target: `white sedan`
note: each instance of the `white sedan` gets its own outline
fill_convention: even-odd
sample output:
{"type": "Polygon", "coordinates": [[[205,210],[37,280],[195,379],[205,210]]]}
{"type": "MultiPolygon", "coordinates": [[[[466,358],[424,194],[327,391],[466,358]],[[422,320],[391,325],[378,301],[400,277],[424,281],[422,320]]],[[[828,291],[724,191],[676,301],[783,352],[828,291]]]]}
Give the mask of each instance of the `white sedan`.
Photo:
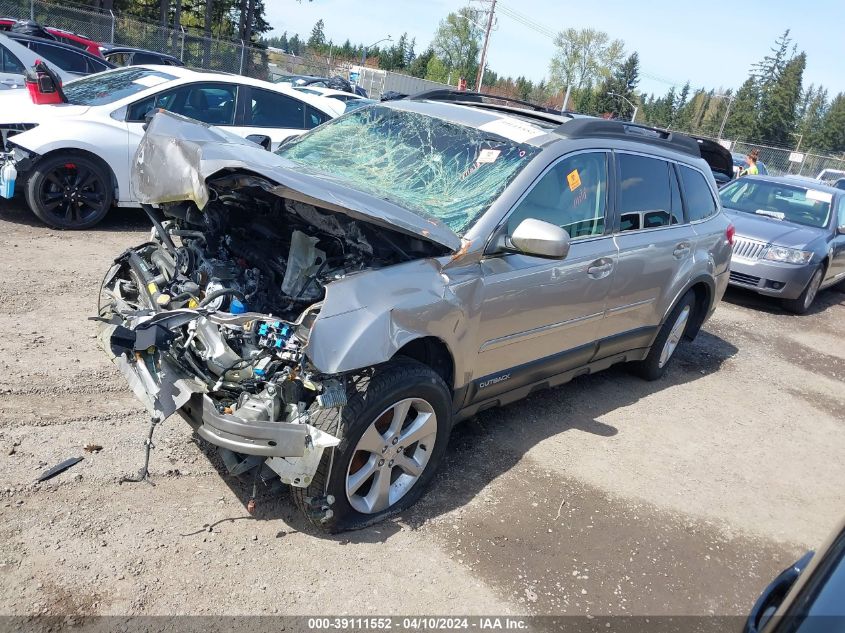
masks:
{"type": "Polygon", "coordinates": [[[359,95],[338,90],[310,85],[305,86],[292,86],[293,89],[299,92],[333,99],[343,104],[343,112],[347,112],[357,108],[376,103],[376,101],[359,95]]]}
{"type": "Polygon", "coordinates": [[[38,60],[43,60],[63,81],[70,81],[79,76],[63,71],[53,63],[43,59],[44,55],[40,55],[6,36],[0,33],[0,90],[19,89],[25,87],[25,69],[34,66],[38,60]]]}
{"type": "Polygon", "coordinates": [[[296,91],[287,86],[235,75],[193,71],[186,68],[167,66],[134,66],[114,70],[73,81],[63,88],[68,103],[46,105],[33,103],[26,91],[0,91],[0,127],[7,149],[12,153],[29,207],[42,221],[55,228],[78,229],[91,227],[103,218],[114,202],[119,206],[140,206],[130,183],[131,163],[143,133],[146,114],[157,107],[228,130],[244,137],[255,135],[269,137],[271,149],[290,136],[297,135],[341,114],[344,110],[337,101],[296,91]]]}

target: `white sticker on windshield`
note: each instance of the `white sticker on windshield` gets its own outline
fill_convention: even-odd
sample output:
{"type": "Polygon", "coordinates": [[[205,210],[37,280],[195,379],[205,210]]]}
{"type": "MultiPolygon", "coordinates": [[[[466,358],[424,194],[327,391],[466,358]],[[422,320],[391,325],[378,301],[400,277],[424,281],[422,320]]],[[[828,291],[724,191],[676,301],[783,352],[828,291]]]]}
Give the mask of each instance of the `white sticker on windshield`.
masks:
{"type": "Polygon", "coordinates": [[[162,77],[155,75],[144,75],[134,80],[133,83],[148,87],[153,87],[165,82],[169,80],[162,77]]]}
{"type": "Polygon", "coordinates": [[[809,200],[820,201],[828,204],[832,202],[832,194],[827,192],[817,191],[819,190],[807,190],[806,197],[809,200]]]}
{"type": "Polygon", "coordinates": [[[493,163],[498,158],[500,154],[500,150],[484,149],[480,151],[477,161],[477,163],[493,163]]]}
{"type": "Polygon", "coordinates": [[[533,138],[543,135],[545,132],[541,129],[530,124],[510,117],[503,117],[487,123],[479,127],[480,130],[496,134],[517,143],[523,143],[533,138]]]}

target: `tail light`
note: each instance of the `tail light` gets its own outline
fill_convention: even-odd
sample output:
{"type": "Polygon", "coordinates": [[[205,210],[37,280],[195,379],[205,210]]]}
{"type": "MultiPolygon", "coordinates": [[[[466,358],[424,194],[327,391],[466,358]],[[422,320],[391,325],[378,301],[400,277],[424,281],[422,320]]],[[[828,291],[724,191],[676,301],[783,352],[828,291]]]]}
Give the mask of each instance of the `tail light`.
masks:
{"type": "Polygon", "coordinates": [[[731,245],[734,245],[735,229],[734,224],[730,223],[727,228],[725,234],[727,242],[731,245]]]}
{"type": "Polygon", "coordinates": [[[25,77],[25,83],[31,99],[34,104],[53,104],[64,103],[67,101],[61,87],[61,79],[45,64],[41,60],[37,60],[35,66],[27,69],[25,77]]]}

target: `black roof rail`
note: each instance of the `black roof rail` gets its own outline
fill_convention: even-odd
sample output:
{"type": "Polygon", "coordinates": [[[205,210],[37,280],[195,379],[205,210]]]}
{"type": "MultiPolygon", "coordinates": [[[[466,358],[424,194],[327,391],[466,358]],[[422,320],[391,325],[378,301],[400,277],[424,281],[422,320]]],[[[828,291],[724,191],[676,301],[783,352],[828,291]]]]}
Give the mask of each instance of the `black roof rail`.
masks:
{"type": "Polygon", "coordinates": [[[682,134],[630,122],[597,118],[575,118],[558,126],[554,131],[561,136],[572,139],[581,138],[611,138],[646,143],[686,153],[697,157],[701,157],[698,141],[693,138],[682,134]]]}
{"type": "Polygon", "coordinates": [[[408,96],[407,99],[412,100],[422,100],[445,101],[460,103],[473,103],[484,104],[485,100],[492,101],[498,101],[510,104],[515,104],[527,109],[548,114],[563,115],[569,114],[556,109],[531,103],[523,100],[500,96],[470,91],[461,91],[453,89],[435,89],[408,96]]]}

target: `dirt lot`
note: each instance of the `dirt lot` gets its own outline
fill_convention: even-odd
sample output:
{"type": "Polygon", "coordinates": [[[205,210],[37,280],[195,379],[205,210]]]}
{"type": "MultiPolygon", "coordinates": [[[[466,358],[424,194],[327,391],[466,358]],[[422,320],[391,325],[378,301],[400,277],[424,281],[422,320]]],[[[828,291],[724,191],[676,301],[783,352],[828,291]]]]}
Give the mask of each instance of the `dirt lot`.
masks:
{"type": "Polygon", "coordinates": [[[110,259],[148,234],[139,212],[117,211],[97,230],[68,234],[43,228],[18,204],[0,204],[0,614],[243,614],[247,613],[330,614],[743,614],[774,574],[826,537],[845,508],[845,293],[824,292],[814,313],[794,318],[767,302],[732,291],[694,344],[681,348],[666,378],[647,384],[617,368],[538,395],[525,402],[485,414],[455,431],[445,464],[432,489],[412,511],[395,521],[332,538],[312,532],[300,518],[288,495],[261,497],[255,517],[244,510],[248,491],[224,475],[210,447],[193,438],[186,423],[172,418],[158,432],[152,463],[154,484],[119,484],[119,478],[140,468],[147,418],[93,338],[96,289],[110,259]],[[77,454],[86,460],[48,483],[33,483],[44,469],[77,454]],[[104,446],[100,453],[84,452],[87,442],[104,446]]]}

